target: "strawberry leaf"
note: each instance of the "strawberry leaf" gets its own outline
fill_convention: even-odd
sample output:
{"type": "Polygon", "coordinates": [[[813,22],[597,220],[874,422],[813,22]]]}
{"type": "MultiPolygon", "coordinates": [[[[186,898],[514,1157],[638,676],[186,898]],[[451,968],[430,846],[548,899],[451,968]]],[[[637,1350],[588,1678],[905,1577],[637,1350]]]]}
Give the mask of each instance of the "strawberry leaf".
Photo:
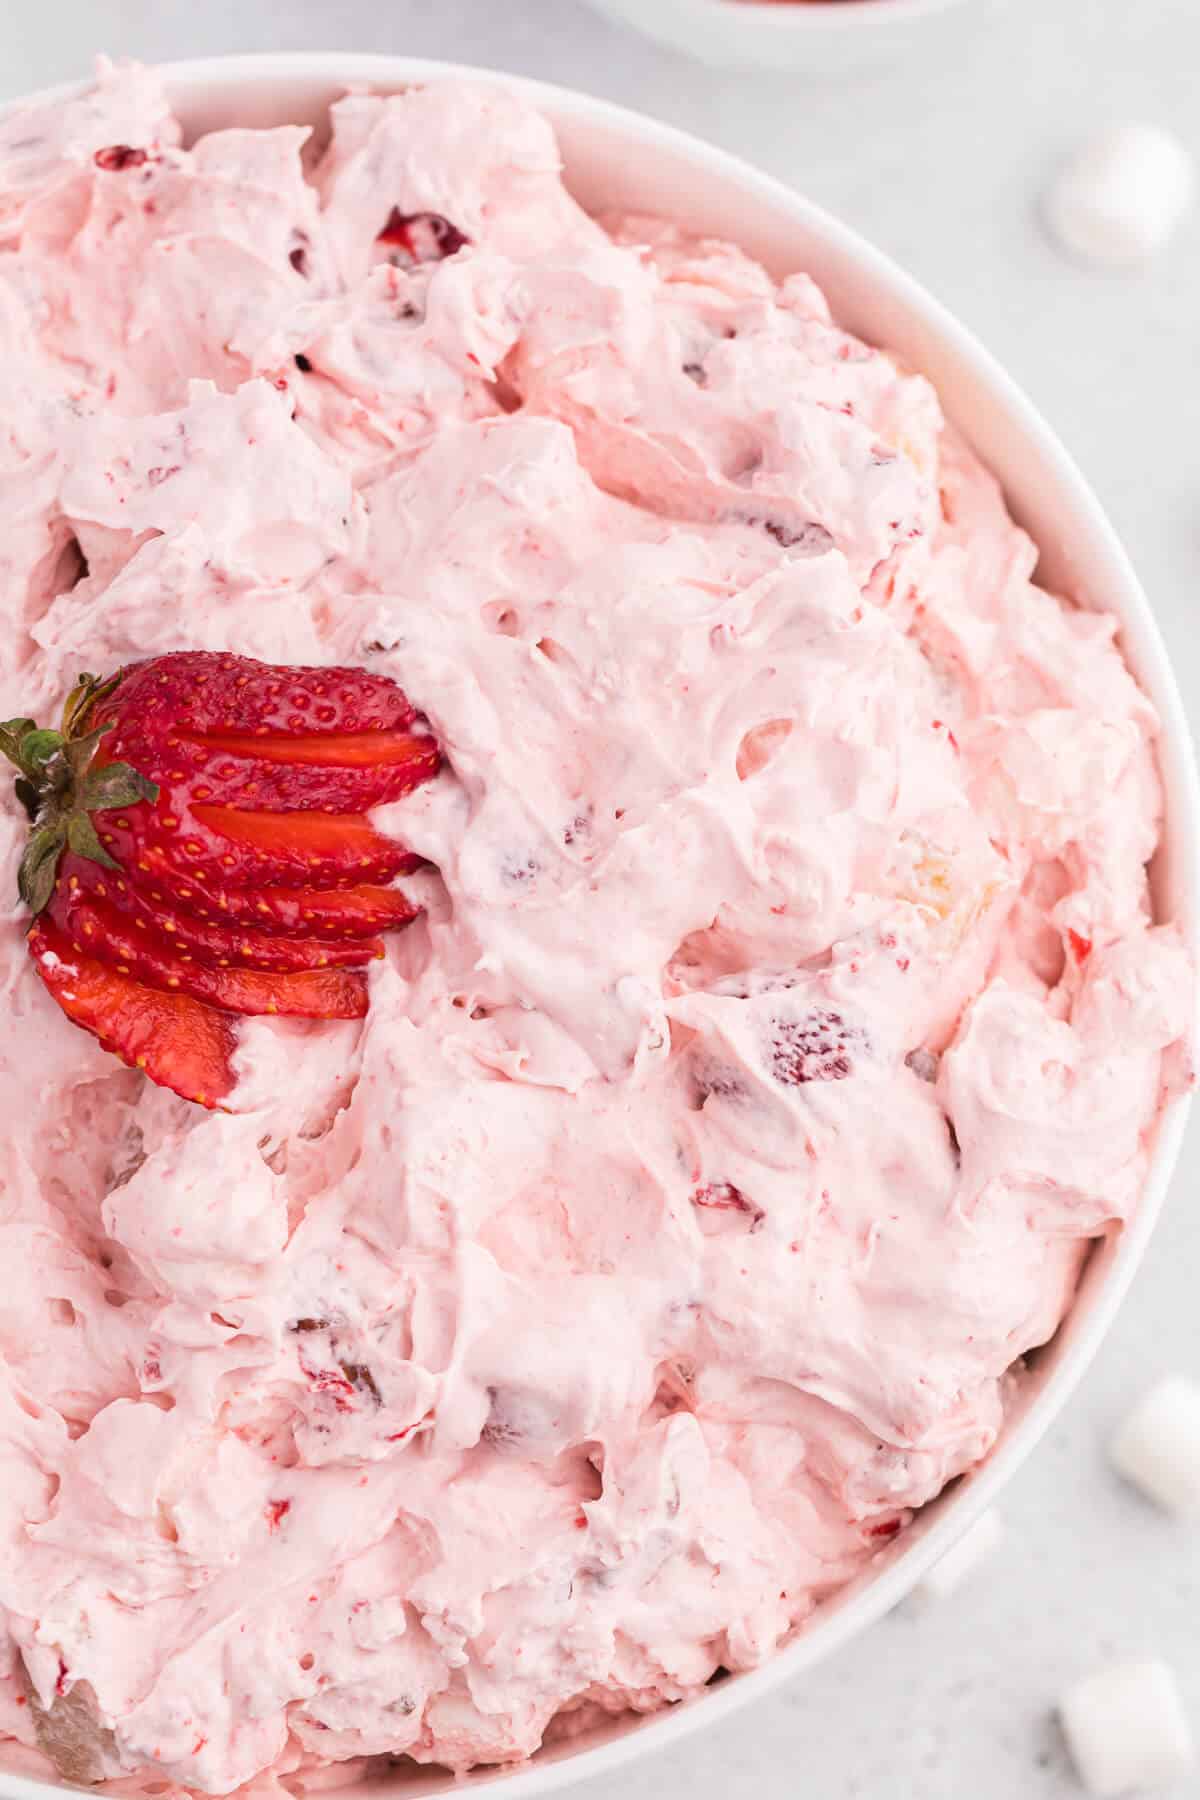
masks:
{"type": "Polygon", "coordinates": [[[103,736],[114,728],[116,721],[108,721],[95,730],[76,738],[68,738],[64,748],[64,755],[73,774],[80,775],[87,769],[92,760],[96,748],[103,736]]]}
{"type": "Polygon", "coordinates": [[[52,758],[62,750],[64,742],[63,735],[57,731],[35,727],[22,735],[19,744],[19,759],[22,768],[27,775],[36,780],[52,758]]]}
{"type": "Polygon", "coordinates": [[[25,810],[31,822],[36,820],[40,802],[40,797],[38,787],[23,776],[18,777],[14,785],[17,798],[25,810]]]}
{"type": "Polygon", "coordinates": [[[65,737],[75,736],[75,727],[80,723],[92,705],[110,695],[122,679],[123,671],[107,679],[87,673],[80,674],[64,705],[62,720],[62,732],[65,737]]]}
{"type": "Polygon", "coordinates": [[[90,709],[114,690],[122,678],[121,672],[108,679],[82,673],[64,704],[61,730],[44,729],[25,716],[0,722],[0,752],[20,770],[14,792],[33,826],[18,871],[19,896],[36,915],[45,908],[54,890],[60,856],[68,843],[75,853],[110,869],[119,866],[102,844],[89,813],[157,799],[158,787],[123,762],[95,769],[90,766],[101,739],[115,724],[109,720],[92,730],[84,730],[90,709]]]}
{"type": "Polygon", "coordinates": [[[134,805],[141,801],[156,802],[159,791],[159,787],[125,763],[115,763],[88,772],[77,786],[77,806],[87,813],[134,805]]]}
{"type": "Polygon", "coordinates": [[[20,744],[23,737],[35,728],[35,721],[22,717],[0,723],[0,751],[12,762],[20,766],[20,744]]]}
{"type": "Polygon", "coordinates": [[[53,824],[37,828],[32,832],[19,866],[18,887],[20,897],[35,915],[41,912],[49,901],[54,889],[58,861],[67,836],[62,824],[59,820],[53,824]]]}
{"type": "Polygon", "coordinates": [[[115,869],[120,866],[101,843],[92,820],[86,812],[76,812],[71,815],[67,822],[67,841],[72,851],[81,856],[108,868],[115,869]]]}

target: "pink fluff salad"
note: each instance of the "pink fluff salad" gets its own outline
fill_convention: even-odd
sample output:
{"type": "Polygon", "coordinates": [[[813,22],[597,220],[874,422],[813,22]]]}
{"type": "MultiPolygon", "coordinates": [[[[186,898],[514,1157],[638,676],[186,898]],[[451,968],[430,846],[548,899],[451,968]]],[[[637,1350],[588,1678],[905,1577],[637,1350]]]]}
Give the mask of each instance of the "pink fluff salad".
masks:
{"type": "Polygon", "coordinates": [[[154,73],[105,67],[90,92],[0,122],[1,711],[48,715],[78,674],[181,648],[223,649],[279,663],[360,663],[394,677],[429,717],[448,757],[440,778],[377,817],[429,858],[407,887],[426,912],[374,968],[365,1024],[247,1026],[231,1114],[207,1114],[121,1067],[50,1004],[26,955],[14,877],[25,820],[4,783],[4,1170],[0,1222],[0,1731],[8,1764],[81,1780],[271,1796],[398,1756],[456,1768],[518,1760],[604,1713],[657,1708],[765,1659],[998,1439],[1025,1352],[1053,1336],[1091,1241],[1135,1211],[1163,1094],[1185,1076],[1191,969],[1175,930],[1153,924],[1145,870],[1160,835],[1155,713],[1121,660],[1113,621],[1041,590],[1032,546],[920,377],[839,328],[805,274],[776,283],[737,249],[647,218],[588,218],[565,191],[552,128],[518,97],[468,84],[341,100],[323,150],[304,128],[217,131],[186,150],[154,73]],[[423,219],[381,243],[392,210],[423,219]]]}

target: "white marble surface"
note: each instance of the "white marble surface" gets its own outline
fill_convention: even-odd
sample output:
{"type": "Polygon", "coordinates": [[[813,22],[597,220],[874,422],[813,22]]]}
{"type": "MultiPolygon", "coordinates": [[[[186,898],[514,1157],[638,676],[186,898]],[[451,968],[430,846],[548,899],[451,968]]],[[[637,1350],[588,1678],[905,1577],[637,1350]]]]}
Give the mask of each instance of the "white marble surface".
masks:
{"type": "MultiPolygon", "coordinates": [[[[1195,717],[1200,702],[1200,394],[1194,358],[1200,314],[1200,222],[1193,218],[1167,258],[1143,275],[1104,278],[1070,267],[1041,236],[1035,198],[1057,155],[1098,121],[1144,116],[1174,127],[1200,152],[1195,70],[1200,63],[1200,11],[1192,0],[971,0],[935,34],[935,62],[827,86],[707,71],[610,26],[574,0],[58,0],[34,8],[0,4],[0,96],[85,72],[94,49],[156,57],[278,48],[391,50],[478,61],[590,89],[706,135],[804,188],[899,258],[978,331],[1056,423],[1123,531],[1157,607],[1195,717]]],[[[918,1618],[902,1613],[790,1690],[665,1756],[652,1757],[618,1779],[625,1800],[751,1800],[793,1794],[805,1800],[1058,1800],[1078,1792],[1049,1717],[1055,1696],[1076,1675],[1112,1656],[1160,1654],[1175,1664],[1200,1734],[1200,1536],[1155,1514],[1107,1472],[1102,1445],[1112,1424],[1152,1375],[1175,1366],[1200,1374],[1196,1289],[1200,1278],[1200,1138],[1194,1130],[1165,1221],[1123,1314],[1075,1404],[1006,1496],[1006,1543],[955,1601],[918,1618]]],[[[1177,1798],[1200,1794],[1199,1772],[1177,1798]]]]}

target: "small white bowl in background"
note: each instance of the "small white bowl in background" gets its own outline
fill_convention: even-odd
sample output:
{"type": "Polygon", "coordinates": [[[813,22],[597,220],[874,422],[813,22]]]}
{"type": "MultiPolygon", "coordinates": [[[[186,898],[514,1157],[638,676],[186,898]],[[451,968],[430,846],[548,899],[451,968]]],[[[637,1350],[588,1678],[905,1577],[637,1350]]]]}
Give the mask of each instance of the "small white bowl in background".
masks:
{"type": "Polygon", "coordinates": [[[913,50],[928,42],[938,15],[959,4],[960,0],[623,0],[621,0],[591,0],[597,9],[659,43],[719,67],[757,68],[801,75],[835,73],[913,50]]]}
{"type": "MultiPolygon", "coordinates": [[[[667,215],[701,233],[736,241],[778,276],[801,269],[815,277],[844,327],[888,349],[932,380],[946,413],[1001,482],[1011,509],[1040,548],[1039,577],[1050,588],[1120,621],[1122,650],[1161,718],[1160,761],[1165,797],[1164,838],[1151,872],[1156,915],[1179,923],[1192,950],[1200,954],[1200,794],[1189,731],[1177,684],[1149,602],[1096,498],[1050,427],[996,362],[944,308],[882,254],[793,189],[708,144],[644,116],[571,90],[474,68],[395,56],[342,53],[278,53],[178,62],[161,71],[188,140],[216,127],[320,123],[330,103],[350,87],[387,91],[464,77],[514,88],[542,110],[558,131],[567,185],[585,207],[667,215]]],[[[799,1677],[884,1616],[981,1517],[1063,1407],[1103,1340],[1146,1248],[1178,1156],[1189,1101],[1178,1097],[1166,1107],[1149,1144],[1145,1189],[1132,1221],[1095,1244],[1069,1313],[1051,1343],[1034,1354],[988,1459],[924,1509],[866,1572],[825,1605],[795,1638],[762,1666],[719,1681],[691,1700],[649,1715],[621,1714],[581,1738],[557,1743],[522,1766],[459,1777],[435,1768],[403,1767],[352,1786],[326,1785],[320,1800],[467,1800],[486,1785],[491,1800],[528,1800],[613,1772],[638,1755],[665,1748],[799,1677]]],[[[77,1800],[79,1791],[8,1770],[0,1758],[0,1800],[77,1800]]],[[[872,10],[928,10],[935,0],[873,0],[872,10]]],[[[65,86],[35,99],[64,98],[76,89],[65,86]]]]}

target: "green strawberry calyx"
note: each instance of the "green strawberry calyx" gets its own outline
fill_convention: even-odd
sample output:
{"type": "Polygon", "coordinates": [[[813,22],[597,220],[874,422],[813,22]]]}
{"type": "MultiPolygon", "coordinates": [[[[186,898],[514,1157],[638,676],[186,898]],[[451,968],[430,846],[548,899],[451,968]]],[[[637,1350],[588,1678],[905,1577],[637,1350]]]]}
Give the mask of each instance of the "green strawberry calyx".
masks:
{"type": "Polygon", "coordinates": [[[20,717],[0,722],[0,752],[18,769],[14,790],[30,821],[30,833],[18,870],[19,897],[35,915],[43,910],[53,893],[60,859],[65,849],[111,869],[119,866],[102,844],[92,814],[159,798],[159,787],[124,762],[92,765],[98,745],[115,720],[87,730],[87,721],[95,705],[112,694],[122,679],[121,674],[106,678],[82,673],[67,698],[58,730],[39,727],[32,718],[20,717]]]}

